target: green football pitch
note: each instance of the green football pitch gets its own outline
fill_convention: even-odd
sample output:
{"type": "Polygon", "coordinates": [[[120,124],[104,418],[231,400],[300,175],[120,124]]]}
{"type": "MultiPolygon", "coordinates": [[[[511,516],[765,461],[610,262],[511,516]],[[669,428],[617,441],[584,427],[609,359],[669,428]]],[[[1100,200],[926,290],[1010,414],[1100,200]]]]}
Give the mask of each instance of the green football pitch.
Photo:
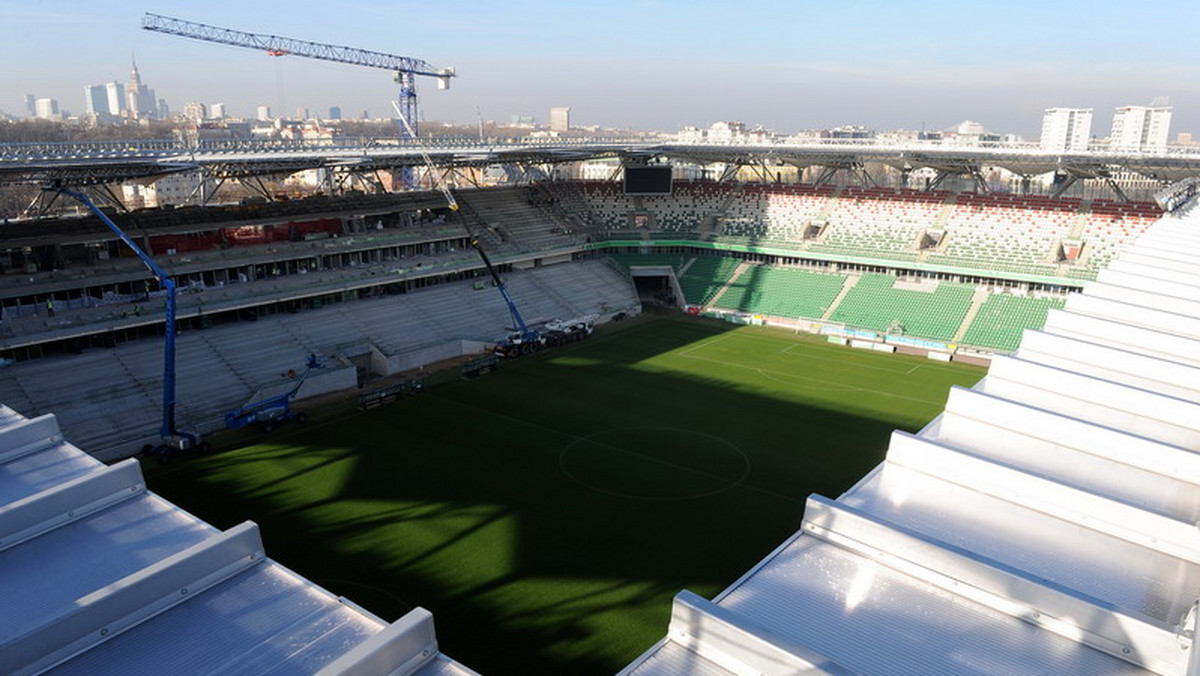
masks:
{"type": "Polygon", "coordinates": [[[643,318],[601,330],[588,341],[510,363],[482,378],[441,382],[419,396],[364,413],[333,406],[252,446],[167,467],[151,475],[150,488],[223,529],[248,519],[261,525],[270,557],[391,621],[418,604],[433,612],[442,651],[485,675],[504,676],[613,674],[666,634],[672,596],[685,588],[711,599],[797,530],[808,494],[840,495],[883,458],[892,429],[917,430],[941,411],[950,385],[971,385],[984,374],[980,368],[830,346],[813,336],[683,317],[643,318]]]}

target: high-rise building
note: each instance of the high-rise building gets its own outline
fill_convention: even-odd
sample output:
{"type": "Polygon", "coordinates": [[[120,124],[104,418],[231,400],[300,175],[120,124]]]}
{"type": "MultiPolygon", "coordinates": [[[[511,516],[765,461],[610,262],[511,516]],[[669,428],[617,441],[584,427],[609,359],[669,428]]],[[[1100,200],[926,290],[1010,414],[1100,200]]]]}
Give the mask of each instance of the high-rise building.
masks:
{"type": "Polygon", "coordinates": [[[135,119],[152,118],[158,115],[158,103],[154,91],[141,82],[140,75],[135,62],[133,62],[131,68],[130,82],[125,84],[126,106],[131,117],[135,119]]]}
{"type": "Polygon", "coordinates": [[[85,112],[92,115],[105,115],[110,113],[106,88],[104,85],[93,85],[84,87],[85,107],[85,112]]]}
{"type": "Polygon", "coordinates": [[[36,117],[37,112],[36,109],[36,100],[34,94],[25,94],[24,100],[27,117],[32,118],[36,117]]]}
{"type": "Polygon", "coordinates": [[[296,113],[296,119],[301,120],[308,120],[310,117],[308,108],[302,106],[297,108],[296,113]]]}
{"type": "Polygon", "coordinates": [[[44,119],[59,119],[60,115],[57,99],[49,98],[40,98],[35,100],[35,114],[37,118],[44,119]]]}
{"type": "Polygon", "coordinates": [[[550,113],[550,130],[557,132],[565,132],[570,130],[570,107],[560,107],[558,108],[551,108],[550,113]]]}
{"type": "Polygon", "coordinates": [[[170,118],[170,110],[167,101],[163,98],[157,98],[157,117],[164,120],[170,118]]]}
{"type": "Polygon", "coordinates": [[[1168,139],[1172,110],[1168,99],[1157,100],[1150,106],[1126,106],[1118,107],[1115,112],[1109,142],[1111,148],[1118,149],[1137,150],[1157,148],[1165,148],[1168,139]]]}
{"type": "Polygon", "coordinates": [[[256,109],[256,119],[260,121],[267,121],[271,120],[271,112],[269,107],[265,105],[259,105],[256,109]]]}
{"type": "Polygon", "coordinates": [[[123,87],[119,82],[113,81],[105,85],[106,90],[108,111],[113,115],[120,115],[126,109],[124,104],[123,87]]]}
{"type": "Polygon", "coordinates": [[[1044,114],[1041,137],[1041,146],[1043,150],[1058,151],[1068,151],[1087,150],[1090,141],[1093,109],[1057,108],[1048,108],[1044,114]]]}
{"type": "Polygon", "coordinates": [[[204,103],[197,102],[188,102],[183,109],[183,116],[195,122],[200,122],[208,118],[208,110],[204,103]]]}
{"type": "Polygon", "coordinates": [[[221,119],[226,117],[226,104],[222,103],[214,103],[209,106],[209,114],[212,119],[221,119]]]}
{"type": "Polygon", "coordinates": [[[340,120],[342,117],[342,112],[340,107],[336,106],[331,106],[329,109],[328,119],[333,120],[340,120]]]}

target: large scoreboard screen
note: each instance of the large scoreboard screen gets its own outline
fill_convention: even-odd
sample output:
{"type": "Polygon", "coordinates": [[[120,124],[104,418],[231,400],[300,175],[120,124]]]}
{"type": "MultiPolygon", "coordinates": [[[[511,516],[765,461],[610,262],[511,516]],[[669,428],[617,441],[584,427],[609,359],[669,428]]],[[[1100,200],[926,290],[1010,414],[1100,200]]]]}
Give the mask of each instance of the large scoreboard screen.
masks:
{"type": "Polygon", "coordinates": [[[624,171],[624,186],[626,194],[672,194],[672,168],[668,166],[656,166],[654,167],[626,167],[624,171]]]}

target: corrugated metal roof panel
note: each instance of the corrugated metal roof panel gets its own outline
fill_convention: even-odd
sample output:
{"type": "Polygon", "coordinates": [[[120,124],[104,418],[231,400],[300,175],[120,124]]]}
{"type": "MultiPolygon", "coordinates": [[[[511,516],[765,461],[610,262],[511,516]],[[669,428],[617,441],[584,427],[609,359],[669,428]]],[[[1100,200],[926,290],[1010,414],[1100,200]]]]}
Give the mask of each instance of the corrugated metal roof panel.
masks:
{"type": "Polygon", "coordinates": [[[419,608],[392,625],[336,597],[264,556],[256,525],[247,523],[223,533],[147,491],[136,460],[106,466],[61,439],[53,415],[27,421],[7,407],[0,407],[0,605],[0,672],[27,674],[313,674],[353,654],[348,673],[369,673],[353,669],[354,663],[397,676],[469,676],[474,673],[438,652],[430,615],[419,608]]]}
{"type": "MultiPolygon", "coordinates": [[[[1173,243],[1170,259],[1133,245],[1105,278],[1140,291],[1100,288],[1118,301],[1078,296],[1062,310],[1052,311],[1043,332],[1032,332],[1038,349],[993,361],[992,372],[971,390],[953,390],[945,413],[916,435],[894,433],[887,459],[836,501],[810,497],[801,531],[716,599],[726,625],[764,628],[757,636],[777,635],[773,648],[820,654],[839,666],[870,676],[958,674],[1200,674],[1200,660],[1187,617],[1200,606],[1200,532],[1194,525],[1200,502],[1200,475],[1196,475],[1196,385],[1186,375],[1197,362],[1195,303],[1147,296],[1158,287],[1177,293],[1200,282],[1200,214],[1161,220],[1146,236],[1173,243]]],[[[689,632],[676,612],[667,637],[630,666],[626,674],[706,674],[712,665],[696,656],[728,643],[727,636],[689,632]]],[[[753,668],[748,659],[741,668],[722,662],[735,673],[786,673],[753,668]]]]}

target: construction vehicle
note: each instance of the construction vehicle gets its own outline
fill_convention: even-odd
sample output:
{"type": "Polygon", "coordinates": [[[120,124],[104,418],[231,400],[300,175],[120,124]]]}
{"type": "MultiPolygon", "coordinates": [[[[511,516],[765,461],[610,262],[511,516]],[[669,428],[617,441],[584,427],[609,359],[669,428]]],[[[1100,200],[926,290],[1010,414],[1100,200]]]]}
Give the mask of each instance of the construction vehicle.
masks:
{"type": "Polygon", "coordinates": [[[548,346],[557,346],[576,342],[585,338],[593,332],[595,325],[599,318],[598,314],[594,314],[565,320],[552,320],[543,325],[541,332],[548,346]]]}
{"type": "MultiPolygon", "coordinates": [[[[417,148],[422,157],[430,175],[446,200],[449,210],[457,216],[460,223],[469,236],[471,245],[479,255],[492,279],[492,283],[501,293],[513,323],[505,337],[495,343],[493,353],[500,356],[511,357],[526,355],[540,350],[547,345],[554,346],[576,341],[590,335],[599,315],[592,315],[566,320],[552,320],[536,328],[528,326],[511,297],[503,280],[499,275],[469,224],[450,188],[444,181],[438,180],[435,166],[423,147],[418,143],[417,148]]],[[[408,124],[402,114],[399,121],[404,125],[408,124]]],[[[396,107],[397,113],[402,112],[396,107]]]]}
{"type": "Polygon", "coordinates": [[[173,279],[96,205],[87,195],[67,189],[59,183],[43,188],[74,199],[82,204],[119,238],[141,261],[151,272],[165,291],[163,392],[162,397],[162,415],[160,429],[160,442],[156,444],[146,444],[141,449],[143,454],[157,457],[160,463],[166,463],[171,455],[186,451],[206,453],[212,449],[207,442],[202,442],[198,434],[178,429],[175,422],[176,394],[175,344],[176,340],[176,285],[173,279]]]}
{"type": "Polygon", "coordinates": [[[227,429],[238,429],[257,423],[266,432],[271,432],[279,424],[290,421],[307,422],[307,415],[303,412],[293,411],[289,403],[299,390],[308,376],[315,370],[324,368],[315,354],[311,354],[306,359],[305,368],[298,376],[292,371],[288,375],[295,379],[295,384],[287,391],[270,397],[248,403],[224,414],[224,421],[227,429]]]}

